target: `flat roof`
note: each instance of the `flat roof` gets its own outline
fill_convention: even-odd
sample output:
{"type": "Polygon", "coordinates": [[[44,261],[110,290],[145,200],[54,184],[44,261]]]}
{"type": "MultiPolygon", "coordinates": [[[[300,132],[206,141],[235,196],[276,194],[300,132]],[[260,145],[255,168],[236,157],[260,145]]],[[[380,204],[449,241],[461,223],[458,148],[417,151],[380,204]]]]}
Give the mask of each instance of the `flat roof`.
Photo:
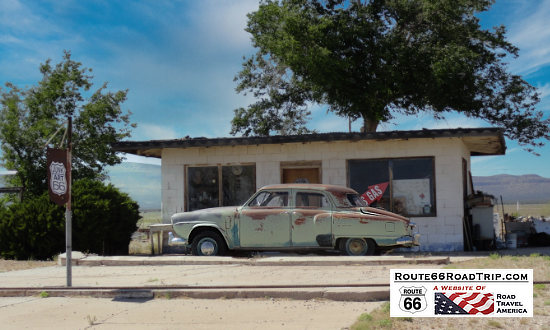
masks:
{"type": "Polygon", "coordinates": [[[389,131],[361,133],[357,132],[348,133],[342,132],[293,135],[257,136],[249,137],[229,137],[215,138],[197,137],[193,138],[187,137],[179,139],[139,141],[125,141],[112,144],[113,150],[138,155],[161,158],[162,149],[169,148],[200,148],[251,145],[320,142],[347,141],[352,142],[366,140],[379,141],[398,140],[421,139],[452,138],[461,138],[468,148],[472,156],[487,155],[505,155],[506,146],[502,129],[491,127],[489,128],[466,128],[444,129],[430,129],[399,131],[389,131]]]}

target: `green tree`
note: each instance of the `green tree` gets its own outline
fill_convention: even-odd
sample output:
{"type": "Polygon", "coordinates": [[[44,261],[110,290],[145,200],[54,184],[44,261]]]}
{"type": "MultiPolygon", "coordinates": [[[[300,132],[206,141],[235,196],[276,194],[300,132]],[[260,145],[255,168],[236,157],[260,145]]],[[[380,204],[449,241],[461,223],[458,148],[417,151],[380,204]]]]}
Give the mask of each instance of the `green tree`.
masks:
{"type": "MultiPolygon", "coordinates": [[[[441,119],[449,112],[458,112],[470,117],[479,118],[504,129],[505,135],[530,148],[542,145],[542,140],[550,138],[549,131],[550,119],[544,119],[543,114],[535,109],[539,99],[536,89],[518,76],[507,71],[506,58],[518,56],[518,49],[506,40],[505,28],[501,26],[488,30],[482,29],[476,14],[488,10],[495,0],[406,0],[262,0],[258,10],[249,14],[247,29],[258,52],[243,63],[243,70],[235,77],[239,82],[237,92],[251,92],[262,100],[247,107],[235,110],[232,133],[263,134],[277,128],[276,121],[293,120],[292,113],[280,110],[297,103],[300,108],[299,113],[313,103],[328,105],[329,109],[339,115],[355,119],[363,118],[365,131],[375,131],[379,123],[390,121],[396,114],[415,115],[426,110],[441,119]],[[258,132],[253,129],[256,124],[268,127],[258,132]]],[[[297,127],[303,126],[303,122],[298,121],[297,127]]]]}
{"type": "MultiPolygon", "coordinates": [[[[73,189],[73,236],[72,245],[75,250],[95,253],[103,255],[114,255],[127,254],[131,235],[137,228],[136,224],[140,218],[138,204],[127,195],[110,184],[104,184],[96,180],[82,179],[74,182],[73,189]]],[[[65,225],[64,208],[52,203],[47,192],[43,192],[40,196],[30,196],[20,203],[14,203],[8,206],[0,206],[0,257],[11,259],[48,259],[65,250],[65,225]]]]}
{"type": "MultiPolygon", "coordinates": [[[[91,71],[72,59],[70,52],[66,51],[62,61],[54,66],[49,59],[39,67],[43,78],[36,85],[27,89],[20,89],[10,83],[6,83],[7,90],[0,90],[0,140],[2,151],[1,159],[5,168],[18,171],[9,184],[25,187],[25,196],[37,196],[46,190],[46,160],[45,145],[47,141],[65,122],[68,116],[73,116],[73,133],[72,137],[73,147],[73,179],[88,178],[102,178],[104,174],[104,166],[121,163],[121,159],[111,147],[111,143],[119,141],[130,136],[130,129],[136,125],[129,122],[129,113],[122,110],[121,105],[126,99],[127,91],[108,91],[106,83],[92,93],[91,71]]],[[[63,130],[50,141],[50,146],[62,144],[63,130]]]]}
{"type": "Polygon", "coordinates": [[[289,79],[285,79],[286,74],[291,74],[285,65],[277,64],[265,59],[260,53],[243,62],[243,69],[234,80],[241,80],[236,91],[246,93],[248,88],[258,100],[247,108],[239,108],[235,110],[235,116],[232,121],[232,127],[231,134],[237,134],[240,130],[245,136],[253,135],[268,136],[273,130],[283,135],[296,134],[302,134],[311,132],[305,125],[311,114],[307,107],[307,103],[311,98],[311,92],[291,75],[289,79]]]}

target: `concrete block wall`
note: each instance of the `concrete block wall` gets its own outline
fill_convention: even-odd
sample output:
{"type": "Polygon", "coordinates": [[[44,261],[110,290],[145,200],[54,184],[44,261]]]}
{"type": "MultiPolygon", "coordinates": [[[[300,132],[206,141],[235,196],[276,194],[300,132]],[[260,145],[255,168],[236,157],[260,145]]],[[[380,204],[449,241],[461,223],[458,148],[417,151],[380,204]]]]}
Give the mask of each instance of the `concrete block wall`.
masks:
{"type": "Polygon", "coordinates": [[[271,184],[281,183],[281,163],[311,161],[321,162],[322,183],[347,186],[347,159],[369,159],[431,156],[435,157],[435,176],[437,217],[416,217],[411,219],[417,224],[421,235],[421,251],[457,251],[463,249],[462,226],[463,209],[462,198],[462,157],[470,163],[469,151],[459,138],[440,138],[433,139],[394,140],[386,141],[348,141],[297,143],[249,146],[236,146],[178,149],[164,149],[162,153],[162,214],[164,222],[169,223],[171,214],[185,210],[185,166],[195,166],[249,164],[256,164],[256,188],[271,184]]]}

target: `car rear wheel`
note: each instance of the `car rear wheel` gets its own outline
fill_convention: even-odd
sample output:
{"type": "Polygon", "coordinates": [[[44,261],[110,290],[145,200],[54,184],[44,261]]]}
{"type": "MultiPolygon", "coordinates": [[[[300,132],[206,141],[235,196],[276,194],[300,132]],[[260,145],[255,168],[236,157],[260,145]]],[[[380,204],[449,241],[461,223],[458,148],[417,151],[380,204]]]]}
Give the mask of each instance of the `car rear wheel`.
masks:
{"type": "Polygon", "coordinates": [[[375,242],[371,239],[355,238],[349,238],[344,241],[343,245],[344,249],[343,250],[347,255],[352,256],[358,256],[373,255],[375,251],[376,246],[375,242]]]}
{"type": "Polygon", "coordinates": [[[218,233],[211,231],[205,231],[198,234],[193,240],[191,248],[192,250],[192,254],[198,256],[209,256],[224,255],[226,252],[226,248],[225,243],[222,237],[218,233]]]}

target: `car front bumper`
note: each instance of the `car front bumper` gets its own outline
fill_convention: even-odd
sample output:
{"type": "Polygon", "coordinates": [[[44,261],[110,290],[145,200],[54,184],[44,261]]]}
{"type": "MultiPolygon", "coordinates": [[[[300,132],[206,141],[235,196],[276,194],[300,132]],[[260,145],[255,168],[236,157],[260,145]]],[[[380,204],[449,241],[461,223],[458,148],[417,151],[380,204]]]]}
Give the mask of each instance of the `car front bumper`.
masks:
{"type": "Polygon", "coordinates": [[[396,242],[397,245],[406,246],[406,247],[419,246],[420,234],[416,233],[412,235],[413,236],[409,235],[403,236],[397,239],[396,242]]]}

